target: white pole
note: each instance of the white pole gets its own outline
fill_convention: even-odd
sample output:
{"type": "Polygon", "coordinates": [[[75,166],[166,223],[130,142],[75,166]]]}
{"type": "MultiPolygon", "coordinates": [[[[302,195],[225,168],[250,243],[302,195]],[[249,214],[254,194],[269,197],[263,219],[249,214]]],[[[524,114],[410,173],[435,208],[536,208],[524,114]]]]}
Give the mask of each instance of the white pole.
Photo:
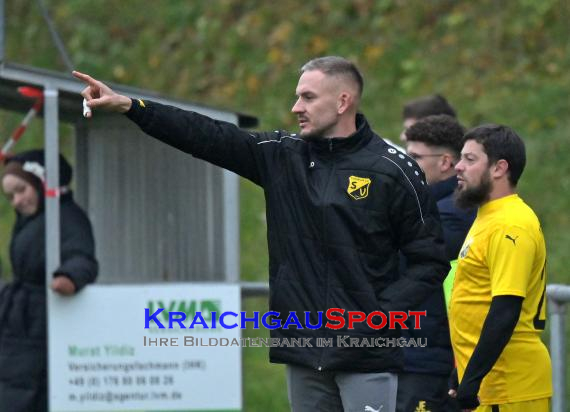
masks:
{"type": "Polygon", "coordinates": [[[553,387],[552,408],[552,412],[566,412],[566,356],[565,333],[565,321],[566,305],[570,300],[570,286],[552,284],[547,286],[549,320],[551,332],[550,335],[550,352],[552,363],[553,387]]]}
{"type": "MultiPolygon", "coordinates": [[[[54,296],[50,289],[54,271],[60,266],[60,218],[59,187],[59,141],[58,130],[59,126],[58,111],[58,90],[47,84],[44,93],[45,102],[44,117],[44,129],[45,137],[44,141],[46,176],[45,198],[46,238],[46,264],[47,324],[48,354],[50,343],[50,314],[51,300],[54,296]]],[[[48,355],[48,399],[52,399],[50,382],[52,381],[48,355]]]]}

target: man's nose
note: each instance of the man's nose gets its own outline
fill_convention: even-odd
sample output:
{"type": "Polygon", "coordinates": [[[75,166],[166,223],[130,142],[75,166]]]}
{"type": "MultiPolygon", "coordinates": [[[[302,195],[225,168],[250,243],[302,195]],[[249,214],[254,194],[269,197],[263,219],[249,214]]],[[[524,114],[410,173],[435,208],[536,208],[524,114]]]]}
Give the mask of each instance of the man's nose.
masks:
{"type": "Polygon", "coordinates": [[[294,113],[299,113],[303,111],[302,106],[300,100],[301,99],[297,99],[293,106],[291,110],[294,113]]]}
{"type": "Polygon", "coordinates": [[[463,169],[463,161],[461,160],[456,164],[455,168],[454,168],[457,173],[461,172],[463,169]]]}

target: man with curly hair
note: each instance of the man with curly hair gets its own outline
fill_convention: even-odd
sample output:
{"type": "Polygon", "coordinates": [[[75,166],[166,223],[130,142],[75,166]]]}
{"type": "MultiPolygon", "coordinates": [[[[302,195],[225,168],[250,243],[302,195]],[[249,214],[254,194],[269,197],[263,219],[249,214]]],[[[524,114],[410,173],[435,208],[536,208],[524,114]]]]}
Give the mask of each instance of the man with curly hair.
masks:
{"type": "MultiPolygon", "coordinates": [[[[407,152],[424,171],[429,188],[437,204],[443,228],[447,256],[453,267],[464,239],[475,217],[474,209],[466,211],[455,206],[453,196],[457,183],[456,173],[454,167],[459,161],[463,138],[464,130],[455,118],[448,115],[436,115],[426,117],[412,125],[406,132],[407,152]]],[[[442,411],[448,412],[460,410],[448,396],[448,379],[453,368],[453,356],[450,343],[448,322],[443,290],[438,288],[419,308],[427,310],[428,315],[423,324],[421,330],[410,329],[403,332],[411,337],[428,339],[428,346],[423,348],[405,348],[404,372],[399,375],[397,412],[405,412],[417,410],[442,411]]],[[[453,279],[453,272],[444,283],[446,296],[448,300],[453,279]]]]}

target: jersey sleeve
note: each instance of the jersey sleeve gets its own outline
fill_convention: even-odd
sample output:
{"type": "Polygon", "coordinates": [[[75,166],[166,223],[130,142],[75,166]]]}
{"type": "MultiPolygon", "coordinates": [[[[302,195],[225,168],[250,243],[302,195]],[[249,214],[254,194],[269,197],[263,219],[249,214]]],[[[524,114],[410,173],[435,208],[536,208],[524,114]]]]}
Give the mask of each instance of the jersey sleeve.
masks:
{"type": "Polygon", "coordinates": [[[528,284],[536,253],[536,243],[528,231],[520,227],[511,225],[500,227],[491,234],[489,241],[489,247],[487,257],[487,264],[489,268],[491,284],[491,289],[492,297],[504,295],[511,295],[515,296],[526,297],[528,284]]]}

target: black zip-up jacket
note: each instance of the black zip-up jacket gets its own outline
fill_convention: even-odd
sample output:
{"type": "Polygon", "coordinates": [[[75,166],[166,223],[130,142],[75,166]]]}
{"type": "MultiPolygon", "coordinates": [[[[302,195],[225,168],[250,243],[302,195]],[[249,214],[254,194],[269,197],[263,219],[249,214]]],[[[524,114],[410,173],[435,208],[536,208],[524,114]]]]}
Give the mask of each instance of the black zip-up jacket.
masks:
{"type": "Polygon", "coordinates": [[[231,124],[154,102],[133,100],[127,116],[151,136],[194,156],[235,172],[261,186],[265,192],[268,233],[270,300],[270,310],[278,312],[283,323],[294,310],[304,327],[271,330],[273,338],[306,338],[312,347],[270,347],[270,361],[280,363],[295,364],[320,370],[341,370],[357,372],[399,371],[402,363],[401,350],[395,341],[387,347],[345,347],[337,344],[337,337],[357,338],[362,345],[362,338],[399,338],[400,330],[386,328],[375,330],[362,323],[352,329],[332,330],[323,326],[315,330],[306,327],[304,312],[310,312],[310,324],[318,324],[318,312],[325,313],[330,307],[369,313],[379,310],[386,312],[413,309],[436,288],[440,288],[449,267],[446,257],[437,210],[427,191],[423,174],[415,162],[387,144],[371,130],[364,116],[357,115],[357,132],[346,138],[306,140],[282,131],[256,133],[243,130],[231,124]],[[398,273],[398,250],[407,257],[408,269],[404,277],[398,273]],[[316,347],[319,338],[332,338],[332,347],[316,347]]]}

